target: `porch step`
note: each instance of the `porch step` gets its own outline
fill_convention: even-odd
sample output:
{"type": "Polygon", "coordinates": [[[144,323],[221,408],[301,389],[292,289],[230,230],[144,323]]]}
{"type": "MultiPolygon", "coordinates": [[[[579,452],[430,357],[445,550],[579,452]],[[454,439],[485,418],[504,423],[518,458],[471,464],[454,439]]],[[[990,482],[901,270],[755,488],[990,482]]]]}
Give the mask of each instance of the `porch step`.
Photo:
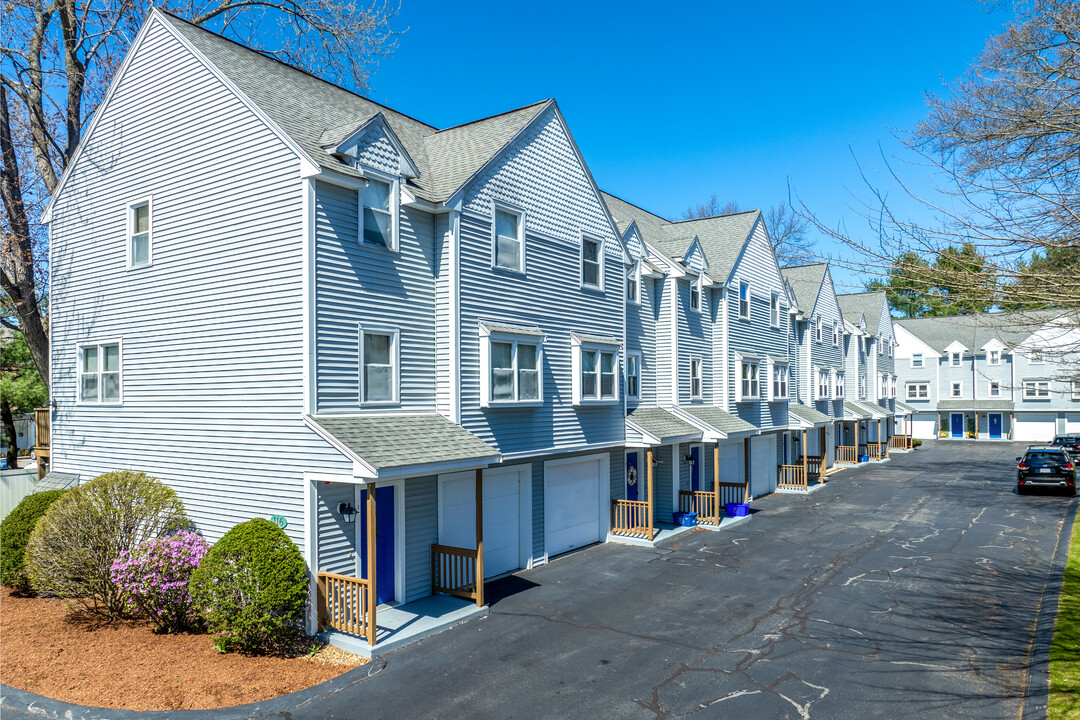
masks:
{"type": "Polygon", "coordinates": [[[377,635],[375,647],[370,646],[363,637],[329,628],[318,635],[319,639],[349,652],[368,658],[377,657],[436,634],[469,620],[488,614],[488,605],[479,607],[472,603],[444,595],[435,595],[398,606],[379,606],[376,612],[377,635]]]}

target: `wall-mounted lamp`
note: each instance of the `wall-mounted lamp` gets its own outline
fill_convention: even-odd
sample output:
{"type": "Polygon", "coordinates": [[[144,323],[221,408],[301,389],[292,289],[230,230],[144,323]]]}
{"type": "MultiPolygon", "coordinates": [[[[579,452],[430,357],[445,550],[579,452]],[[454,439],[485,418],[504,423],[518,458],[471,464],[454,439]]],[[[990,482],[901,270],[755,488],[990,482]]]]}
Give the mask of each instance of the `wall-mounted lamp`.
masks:
{"type": "Polygon", "coordinates": [[[357,512],[350,502],[343,502],[338,504],[338,511],[345,523],[354,523],[357,512]]]}
{"type": "Polygon", "coordinates": [[[56,399],[52,399],[51,402],[51,408],[55,410],[58,406],[58,404],[56,399]]]}
{"type": "Polygon", "coordinates": [[[695,462],[695,458],[692,454],[688,454],[684,456],[684,460],[692,467],[693,466],[695,462]]]}

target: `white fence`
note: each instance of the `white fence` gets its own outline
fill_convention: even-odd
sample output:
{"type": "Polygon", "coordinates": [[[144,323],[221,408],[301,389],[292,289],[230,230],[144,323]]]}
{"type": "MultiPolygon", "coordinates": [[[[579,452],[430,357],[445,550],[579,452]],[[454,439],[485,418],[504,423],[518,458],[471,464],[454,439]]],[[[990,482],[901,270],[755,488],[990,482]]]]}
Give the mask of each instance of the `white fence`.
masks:
{"type": "Polygon", "coordinates": [[[5,471],[0,474],[0,520],[6,517],[18,504],[23,498],[33,490],[37,480],[37,469],[24,470],[20,469],[15,471],[5,471]]]}

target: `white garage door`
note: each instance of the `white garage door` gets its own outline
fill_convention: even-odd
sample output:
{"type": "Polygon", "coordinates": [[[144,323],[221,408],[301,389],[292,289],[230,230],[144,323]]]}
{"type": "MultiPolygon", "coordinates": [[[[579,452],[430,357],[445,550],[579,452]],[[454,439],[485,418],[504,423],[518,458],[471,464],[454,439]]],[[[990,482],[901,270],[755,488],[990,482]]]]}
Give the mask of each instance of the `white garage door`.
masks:
{"type": "Polygon", "coordinates": [[[1065,432],[1070,434],[1075,433],[1080,433],[1080,415],[1074,414],[1069,414],[1066,418],[1065,432]]]}
{"type": "Polygon", "coordinates": [[[750,489],[752,497],[758,497],[775,491],[777,484],[777,456],[776,435],[756,436],[751,438],[751,476],[750,489]]]}
{"type": "MultiPolygon", "coordinates": [[[[488,578],[518,569],[526,562],[523,550],[522,530],[524,510],[522,505],[524,480],[528,465],[484,470],[483,483],[484,544],[484,575],[488,578]]],[[[439,543],[454,547],[475,548],[475,471],[440,476],[440,518],[439,543]]]]}
{"type": "Polygon", "coordinates": [[[743,483],[745,478],[742,460],[742,440],[719,442],[718,454],[721,482],[730,483],[743,483]]]}
{"type": "Polygon", "coordinates": [[[549,557],[603,540],[602,534],[601,509],[604,496],[601,480],[605,456],[595,456],[571,461],[550,461],[545,464],[545,549],[549,557]]]}
{"type": "Polygon", "coordinates": [[[1018,441],[1039,442],[1049,442],[1054,439],[1056,428],[1056,416],[1052,414],[1036,414],[1022,413],[1016,415],[1015,420],[1013,439],[1018,441]]]}
{"type": "Polygon", "coordinates": [[[912,436],[916,438],[925,439],[932,439],[936,437],[937,419],[936,415],[926,414],[916,414],[911,417],[912,436]]]}

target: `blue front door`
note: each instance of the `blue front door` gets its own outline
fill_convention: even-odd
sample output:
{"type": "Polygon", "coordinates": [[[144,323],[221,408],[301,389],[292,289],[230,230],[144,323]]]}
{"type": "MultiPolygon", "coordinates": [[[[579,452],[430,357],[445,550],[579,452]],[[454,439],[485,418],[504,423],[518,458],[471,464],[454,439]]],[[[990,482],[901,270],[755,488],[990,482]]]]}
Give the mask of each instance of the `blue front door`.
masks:
{"type": "Polygon", "coordinates": [[[699,446],[692,446],[690,450],[690,454],[693,459],[691,467],[691,490],[696,491],[700,490],[700,475],[701,473],[700,450],[699,446]]]}
{"type": "Polygon", "coordinates": [[[964,427],[964,415],[955,413],[951,415],[951,436],[955,438],[963,437],[964,427]]]}
{"type": "Polygon", "coordinates": [[[992,439],[1001,439],[1002,421],[1002,414],[988,414],[989,422],[989,434],[992,439]]]}
{"type": "Polygon", "coordinates": [[[627,452],[626,499],[632,501],[638,500],[639,494],[640,478],[638,466],[638,452],[627,452]]]}
{"type": "MultiPolygon", "coordinates": [[[[376,596],[378,604],[395,600],[394,553],[394,486],[389,486],[376,487],[375,497],[376,509],[376,596]]],[[[368,550],[367,545],[367,489],[361,491],[361,505],[359,512],[361,519],[361,572],[360,577],[366,579],[368,550]]]]}

